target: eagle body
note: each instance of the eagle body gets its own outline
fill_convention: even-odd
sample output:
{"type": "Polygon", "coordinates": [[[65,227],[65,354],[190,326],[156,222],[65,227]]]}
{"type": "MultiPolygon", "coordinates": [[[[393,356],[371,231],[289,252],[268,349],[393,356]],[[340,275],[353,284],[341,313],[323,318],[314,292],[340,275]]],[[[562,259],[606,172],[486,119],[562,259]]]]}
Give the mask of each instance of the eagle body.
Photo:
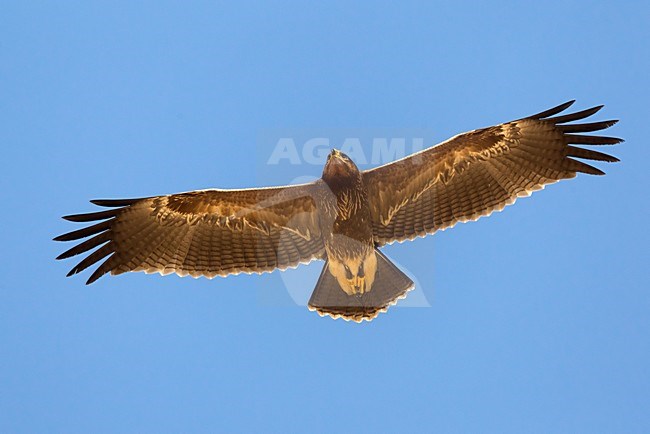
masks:
{"type": "Polygon", "coordinates": [[[322,315],[329,315],[335,318],[341,317],[358,321],[374,318],[379,312],[384,311],[413,288],[413,282],[376,249],[373,234],[371,204],[368,197],[368,190],[363,178],[363,174],[349,157],[338,150],[332,150],[323,171],[322,180],[336,205],[328,208],[320,214],[327,217],[321,223],[326,255],[326,263],[308,304],[309,308],[318,312],[322,315]]]}
{"type": "Polygon", "coordinates": [[[374,252],[374,244],[370,212],[367,191],[363,182],[362,174],[352,160],[340,151],[334,149],[330,154],[324,169],[322,178],[328,189],[336,200],[336,206],[330,220],[325,226],[325,246],[328,258],[342,262],[349,261],[356,258],[360,260],[374,252]]]}
{"type": "Polygon", "coordinates": [[[88,280],[88,285],[107,273],[118,274],[132,271],[211,277],[243,273],[260,273],[287,269],[319,259],[326,262],[307,306],[320,314],[359,322],[372,319],[402,298],[413,288],[413,282],[380,251],[384,245],[425,236],[501,210],[515,201],[560,180],[575,177],[577,173],[603,175],[603,171],[580,160],[616,162],[617,158],[584,146],[613,145],[622,142],[620,138],[585,134],[609,128],[618,121],[577,122],[596,114],[602,106],[562,115],[572,101],[540,113],[505,123],[460,134],[440,144],[374,169],[361,171],[348,156],[334,149],[329,156],[320,179],[308,184],[238,190],[213,189],[134,199],[91,200],[106,210],[66,216],[66,220],[90,224],[86,227],[55,237],[56,241],[84,240],[56,257],[62,259],[89,252],[67,275],[77,274],[95,263],[100,263],[88,280]]]}

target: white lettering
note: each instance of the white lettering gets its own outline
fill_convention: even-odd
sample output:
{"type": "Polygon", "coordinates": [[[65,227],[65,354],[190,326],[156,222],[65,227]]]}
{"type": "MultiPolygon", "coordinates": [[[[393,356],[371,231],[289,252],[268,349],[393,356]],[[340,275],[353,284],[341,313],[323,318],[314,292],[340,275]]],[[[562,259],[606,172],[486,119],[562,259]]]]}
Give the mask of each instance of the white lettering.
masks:
{"type": "Polygon", "coordinates": [[[360,140],[357,138],[346,138],[343,144],[342,143],[341,151],[349,157],[358,165],[362,165],[367,164],[367,159],[363,150],[360,140]]]}
{"type": "Polygon", "coordinates": [[[330,144],[329,139],[325,138],[313,138],[306,141],[303,147],[303,152],[302,152],[304,161],[308,164],[317,165],[321,165],[325,163],[329,152],[330,144]]]}
{"type": "Polygon", "coordinates": [[[288,159],[290,164],[294,165],[298,165],[301,163],[300,159],[295,142],[292,138],[280,138],[276,144],[270,157],[266,164],[273,165],[278,165],[281,159],[288,159]]]}
{"type": "Polygon", "coordinates": [[[390,142],[385,138],[375,138],[373,141],[371,162],[376,165],[390,162],[402,158],[406,155],[406,138],[391,138],[390,142]]]}

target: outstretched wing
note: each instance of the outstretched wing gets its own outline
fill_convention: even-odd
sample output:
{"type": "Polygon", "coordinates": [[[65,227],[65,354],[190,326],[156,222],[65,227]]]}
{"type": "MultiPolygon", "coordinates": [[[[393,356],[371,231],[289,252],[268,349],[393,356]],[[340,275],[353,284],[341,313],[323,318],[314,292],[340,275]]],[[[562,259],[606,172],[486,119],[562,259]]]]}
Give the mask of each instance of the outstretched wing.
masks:
{"type": "Polygon", "coordinates": [[[619,138],[575,134],[602,130],[616,124],[614,120],[589,123],[567,124],[590,116],[601,110],[600,106],[570,114],[557,116],[575,101],[571,101],[554,108],[526,118],[458,135],[438,145],[389,164],[364,172],[364,181],[369,191],[375,240],[378,245],[410,239],[450,227],[459,222],[474,220],[500,210],[516,200],[559,180],[574,177],[579,172],[596,175],[605,174],[600,170],[573,158],[614,162],[619,160],[607,154],[571,145],[610,145],[622,142],[619,138]]]}
{"type": "Polygon", "coordinates": [[[54,238],[58,241],[69,241],[92,237],[63,253],[56,259],[63,259],[98,248],[72,269],[68,276],[75,274],[108,257],[94,272],[86,283],[90,284],[106,273],[118,274],[130,271],[142,271],[153,273],[215,277],[240,273],[264,272],[296,266],[320,257],[324,251],[316,200],[323,187],[321,180],[310,184],[273,188],[238,190],[208,190],[139,199],[115,200],[95,200],[90,202],[113,209],[92,213],[67,216],[63,219],[75,222],[101,222],[54,238]]]}

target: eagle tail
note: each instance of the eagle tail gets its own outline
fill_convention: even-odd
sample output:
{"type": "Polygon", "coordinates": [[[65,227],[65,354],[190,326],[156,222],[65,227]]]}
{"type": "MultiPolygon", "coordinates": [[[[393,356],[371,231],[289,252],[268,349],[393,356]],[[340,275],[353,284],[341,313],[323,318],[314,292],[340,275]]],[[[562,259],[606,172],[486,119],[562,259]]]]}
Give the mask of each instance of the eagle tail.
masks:
{"type": "Polygon", "coordinates": [[[376,249],[377,263],[377,268],[374,282],[370,291],[359,295],[348,295],[343,291],[335,277],[329,272],[327,260],[308,304],[309,309],[317,312],[322,316],[328,315],[335,319],[340,318],[357,322],[373,320],[380,312],[385,312],[400,299],[404,298],[409,290],[413,289],[415,283],[400,270],[380,251],[376,249]]]}

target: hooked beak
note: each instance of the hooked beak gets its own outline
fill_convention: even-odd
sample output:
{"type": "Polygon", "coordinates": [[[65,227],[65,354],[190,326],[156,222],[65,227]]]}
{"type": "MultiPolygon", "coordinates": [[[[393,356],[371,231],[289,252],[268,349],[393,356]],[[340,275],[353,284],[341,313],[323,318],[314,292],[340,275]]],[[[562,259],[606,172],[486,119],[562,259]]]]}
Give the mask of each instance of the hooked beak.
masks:
{"type": "Polygon", "coordinates": [[[325,172],[332,176],[345,176],[349,174],[351,170],[348,163],[344,158],[342,153],[338,149],[333,149],[328,156],[327,161],[325,168],[325,172]]]}
{"type": "Polygon", "coordinates": [[[334,157],[338,159],[342,156],[340,155],[342,155],[340,151],[336,149],[332,149],[328,157],[328,159],[332,159],[330,158],[334,157]]]}

